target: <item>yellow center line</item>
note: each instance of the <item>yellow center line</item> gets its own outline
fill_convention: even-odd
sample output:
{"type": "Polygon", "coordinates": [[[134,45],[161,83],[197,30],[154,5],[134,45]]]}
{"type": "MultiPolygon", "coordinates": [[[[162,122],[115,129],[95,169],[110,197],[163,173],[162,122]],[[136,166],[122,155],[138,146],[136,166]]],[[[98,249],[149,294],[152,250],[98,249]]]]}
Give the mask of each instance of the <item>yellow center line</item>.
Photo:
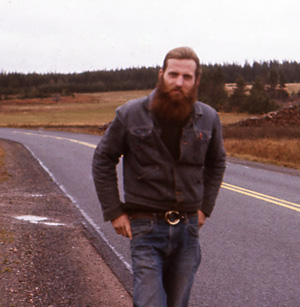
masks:
{"type": "Polygon", "coordinates": [[[53,136],[48,135],[40,134],[25,132],[18,132],[18,131],[14,133],[22,133],[27,135],[31,135],[38,136],[46,138],[53,138],[59,140],[65,140],[82,145],[93,148],[96,148],[96,145],[90,143],[79,141],[75,139],[67,138],[63,137],[53,136]]]}
{"type": "Polygon", "coordinates": [[[245,195],[258,199],[271,203],[275,204],[279,206],[283,207],[296,211],[300,212],[300,204],[295,203],[287,201],[270,196],[250,190],[246,189],[240,187],[225,183],[222,183],[222,188],[236,192],[245,195]]]}
{"type": "MultiPolygon", "coordinates": [[[[250,190],[237,186],[223,182],[221,186],[223,188],[229,190],[248,196],[268,202],[283,207],[299,212],[300,212],[300,204],[295,203],[291,202],[281,199],[264,194],[260,193],[250,190]]],[[[96,145],[90,143],[79,141],[75,139],[68,138],[62,137],[52,136],[41,134],[32,133],[26,132],[21,132],[15,131],[15,133],[21,133],[29,135],[33,135],[37,136],[52,138],[60,140],[65,140],[82,145],[93,148],[96,148],[96,145]]]]}
{"type": "Polygon", "coordinates": [[[260,193],[250,190],[237,186],[232,185],[227,183],[223,183],[222,186],[222,187],[230,189],[230,188],[235,189],[237,189],[241,191],[242,192],[246,192],[254,194],[258,196],[259,196],[270,199],[276,201],[277,201],[294,206],[300,208],[300,204],[298,204],[284,200],[277,198],[264,194],[260,193]]]}

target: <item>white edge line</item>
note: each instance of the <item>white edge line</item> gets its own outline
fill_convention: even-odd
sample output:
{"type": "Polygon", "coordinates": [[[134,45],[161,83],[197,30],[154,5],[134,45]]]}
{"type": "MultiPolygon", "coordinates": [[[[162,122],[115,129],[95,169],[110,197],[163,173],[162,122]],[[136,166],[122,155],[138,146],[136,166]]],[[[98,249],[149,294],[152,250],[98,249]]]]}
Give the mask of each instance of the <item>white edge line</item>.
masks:
{"type": "Polygon", "coordinates": [[[131,265],[126,261],[122,254],[121,254],[117,251],[113,245],[111,245],[109,241],[101,229],[88,215],[84,210],[80,208],[80,206],[77,202],[67,191],[64,186],[59,183],[56,179],[55,177],[39,158],[35,155],[31,149],[25,145],[24,145],[26,148],[48,174],[51,178],[58,186],[62,191],[72,202],[77,208],[80,212],[84,218],[93,228],[100,236],[103,240],[115,254],[119,259],[131,273],[133,273],[131,265]]]}

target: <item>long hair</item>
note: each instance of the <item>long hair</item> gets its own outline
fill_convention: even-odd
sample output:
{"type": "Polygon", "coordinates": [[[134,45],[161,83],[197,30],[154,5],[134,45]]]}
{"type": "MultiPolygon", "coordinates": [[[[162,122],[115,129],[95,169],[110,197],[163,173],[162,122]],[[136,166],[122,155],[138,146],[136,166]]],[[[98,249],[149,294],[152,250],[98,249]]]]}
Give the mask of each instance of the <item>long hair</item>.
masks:
{"type": "Polygon", "coordinates": [[[170,59],[190,59],[195,61],[196,65],[196,70],[195,75],[196,79],[200,79],[201,75],[201,68],[199,59],[197,55],[193,49],[189,47],[179,47],[169,51],[166,55],[164,60],[162,70],[165,71],[167,67],[167,61],[170,59]]]}

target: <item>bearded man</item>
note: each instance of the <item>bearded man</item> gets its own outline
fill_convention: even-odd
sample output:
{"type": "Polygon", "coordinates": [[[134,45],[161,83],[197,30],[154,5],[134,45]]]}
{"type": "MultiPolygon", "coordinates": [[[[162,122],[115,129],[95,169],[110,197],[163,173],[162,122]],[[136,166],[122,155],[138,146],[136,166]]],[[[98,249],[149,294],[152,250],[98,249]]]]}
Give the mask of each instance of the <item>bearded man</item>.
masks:
{"type": "Polygon", "coordinates": [[[198,85],[200,81],[201,70],[199,60],[195,52],[190,47],[179,47],[168,52],[159,73],[157,86],[150,96],[130,101],[117,109],[115,118],[95,150],[93,161],[93,175],[97,194],[102,207],[104,219],[111,222],[116,232],[121,235],[130,238],[134,286],[133,302],[135,306],[187,306],[194,277],[201,260],[201,254],[198,234],[206,219],[212,213],[225,169],[225,153],[222,136],[222,129],[217,112],[206,104],[196,101],[198,85]],[[124,204],[120,201],[117,183],[116,165],[123,154],[124,204]]]}

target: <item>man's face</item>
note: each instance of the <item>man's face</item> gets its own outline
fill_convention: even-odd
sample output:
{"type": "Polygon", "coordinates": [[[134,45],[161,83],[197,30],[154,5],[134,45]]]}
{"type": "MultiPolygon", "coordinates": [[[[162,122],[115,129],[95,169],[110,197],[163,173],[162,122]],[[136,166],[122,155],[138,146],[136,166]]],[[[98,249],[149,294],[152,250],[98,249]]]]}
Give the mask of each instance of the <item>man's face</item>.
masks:
{"type": "Polygon", "coordinates": [[[194,60],[190,59],[169,59],[167,62],[167,67],[165,71],[160,70],[159,75],[159,79],[163,78],[164,88],[165,92],[169,94],[170,98],[174,100],[181,100],[184,96],[189,95],[192,90],[193,90],[196,83],[198,84],[199,80],[196,80],[195,74],[196,70],[196,64],[194,60]]]}

